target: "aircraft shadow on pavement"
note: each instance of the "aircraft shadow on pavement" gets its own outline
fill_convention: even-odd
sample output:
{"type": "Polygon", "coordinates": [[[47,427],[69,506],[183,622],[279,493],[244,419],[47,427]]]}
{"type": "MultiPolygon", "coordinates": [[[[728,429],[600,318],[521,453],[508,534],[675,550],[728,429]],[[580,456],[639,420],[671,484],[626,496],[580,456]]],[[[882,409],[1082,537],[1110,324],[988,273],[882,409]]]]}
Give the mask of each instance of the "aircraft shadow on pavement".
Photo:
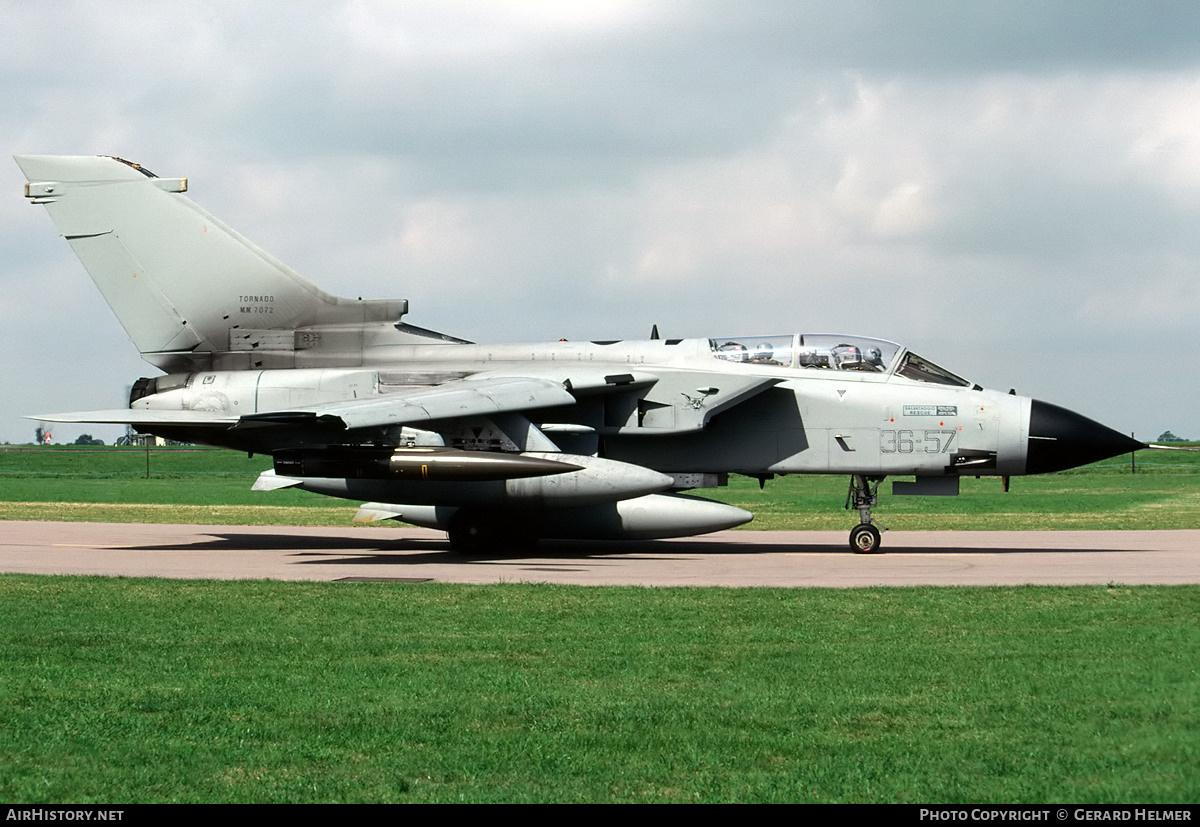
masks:
{"type": "Polygon", "coordinates": [[[464,557],[453,552],[443,537],[400,538],[349,536],[320,536],[305,534],[265,534],[225,532],[209,535],[206,541],[136,547],[142,551],[193,551],[226,552],[268,550],[292,552],[306,564],[357,564],[406,566],[437,563],[465,565],[547,559],[582,561],[594,558],[635,557],[664,559],[702,555],[766,555],[777,554],[826,556],[833,555],[865,560],[903,555],[975,555],[1113,553],[1128,552],[1132,549],[1029,547],[946,547],[918,546],[889,548],[877,555],[855,555],[840,543],[744,543],[695,540],[605,542],[601,541],[542,541],[533,547],[464,557]]]}

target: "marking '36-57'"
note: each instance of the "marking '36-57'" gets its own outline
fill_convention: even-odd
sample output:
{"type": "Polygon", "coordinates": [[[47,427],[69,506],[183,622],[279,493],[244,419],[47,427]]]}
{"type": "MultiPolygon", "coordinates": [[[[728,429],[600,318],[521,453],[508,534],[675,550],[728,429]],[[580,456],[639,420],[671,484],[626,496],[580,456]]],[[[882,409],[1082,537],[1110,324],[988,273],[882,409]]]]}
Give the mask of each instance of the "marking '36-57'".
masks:
{"type": "Polygon", "coordinates": [[[880,430],[880,451],[885,454],[896,453],[904,454],[922,452],[931,454],[948,453],[958,431],[949,429],[945,430],[920,430],[900,429],[898,430],[880,430]]]}

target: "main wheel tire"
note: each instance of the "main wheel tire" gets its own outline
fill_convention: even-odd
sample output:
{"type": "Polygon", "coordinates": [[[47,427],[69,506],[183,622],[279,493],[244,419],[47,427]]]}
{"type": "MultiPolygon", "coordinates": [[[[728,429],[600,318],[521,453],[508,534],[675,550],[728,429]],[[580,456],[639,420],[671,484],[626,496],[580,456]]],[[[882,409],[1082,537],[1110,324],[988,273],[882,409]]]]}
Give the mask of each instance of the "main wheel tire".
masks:
{"type": "Polygon", "coordinates": [[[453,551],[463,556],[469,557],[494,552],[498,544],[498,534],[493,523],[486,514],[461,508],[451,519],[447,529],[448,538],[453,551]]]}
{"type": "Polygon", "coordinates": [[[536,543],[539,537],[520,522],[505,514],[490,510],[460,509],[451,519],[447,528],[448,538],[453,551],[465,557],[493,555],[528,553],[536,543]]]}
{"type": "Polygon", "coordinates": [[[881,542],[881,534],[875,526],[870,524],[860,524],[850,531],[849,544],[852,551],[859,554],[871,554],[878,553],[881,542]]]}

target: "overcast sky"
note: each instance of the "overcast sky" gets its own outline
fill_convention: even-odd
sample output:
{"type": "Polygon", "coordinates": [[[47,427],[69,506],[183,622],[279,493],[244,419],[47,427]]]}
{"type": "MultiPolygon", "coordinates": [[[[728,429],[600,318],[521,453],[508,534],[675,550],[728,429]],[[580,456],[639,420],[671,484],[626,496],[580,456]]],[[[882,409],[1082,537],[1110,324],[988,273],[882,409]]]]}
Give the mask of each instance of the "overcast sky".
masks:
{"type": "MultiPolygon", "coordinates": [[[[190,178],[189,196],[331,293],[410,300],[409,322],[481,342],[646,337],[654,323],[668,337],[830,331],[894,339],[975,382],[1056,402],[1147,440],[1165,431],[1200,439],[1200,2],[854,2],[846,0],[756,2],[204,2],[0,2],[0,141],[5,153],[118,154],[165,176],[190,178]]],[[[36,425],[21,414],[120,407],[134,378],[157,373],[143,362],[43,209],[25,204],[20,170],[0,158],[0,338],[0,441],[29,442],[36,425]]],[[[83,430],[112,441],[119,428],[62,426],[55,441],[70,442],[83,430]]]]}

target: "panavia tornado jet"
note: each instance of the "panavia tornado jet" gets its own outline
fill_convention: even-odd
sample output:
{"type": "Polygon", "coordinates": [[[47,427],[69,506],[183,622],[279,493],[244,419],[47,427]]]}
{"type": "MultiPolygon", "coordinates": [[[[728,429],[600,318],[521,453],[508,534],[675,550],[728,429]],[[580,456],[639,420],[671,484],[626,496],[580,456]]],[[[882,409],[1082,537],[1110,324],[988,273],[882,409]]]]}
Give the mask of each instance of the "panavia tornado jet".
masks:
{"type": "Polygon", "coordinates": [[[731,473],[765,480],[785,474],[842,474],[851,479],[846,505],[859,514],[848,541],[853,552],[878,551],[881,533],[871,514],[885,476],[913,478],[893,483],[894,494],[957,495],[961,476],[1011,476],[1059,471],[1148,446],[1056,404],[983,388],[901,345],[861,336],[802,333],[701,338],[481,345],[406,323],[407,300],[352,300],[328,295],[189,200],[186,179],[158,177],[137,164],[111,157],[18,156],[30,202],[44,206],[141,353],[162,375],[136,380],[127,409],[36,416],[54,422],[126,423],[161,437],[273,456],[274,466],[254,483],[259,491],[291,487],[361,502],[358,520],[392,519],[447,531],[453,548],[468,554],[544,539],[646,539],[696,535],[751,521],[749,511],[682,492],[724,485],[731,473]]]}

